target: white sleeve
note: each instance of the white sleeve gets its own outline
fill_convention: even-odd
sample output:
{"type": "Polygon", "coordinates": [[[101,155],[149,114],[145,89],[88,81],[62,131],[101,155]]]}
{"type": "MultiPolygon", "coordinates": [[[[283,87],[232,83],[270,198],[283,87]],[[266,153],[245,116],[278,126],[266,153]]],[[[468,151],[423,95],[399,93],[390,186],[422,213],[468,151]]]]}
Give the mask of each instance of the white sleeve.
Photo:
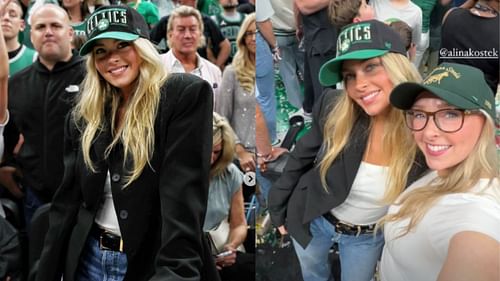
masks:
{"type": "Polygon", "coordinates": [[[5,127],[8,124],[10,117],[8,109],[6,112],[6,119],[4,123],[2,124],[0,124],[0,159],[4,158],[3,157],[4,149],[4,139],[3,134],[5,127]]]}
{"type": "Polygon", "coordinates": [[[259,0],[258,6],[257,4],[256,6],[256,22],[263,22],[270,19],[274,14],[274,11],[271,5],[270,0],[259,0]]]}
{"type": "Polygon", "coordinates": [[[452,197],[443,199],[449,201],[445,206],[441,206],[436,213],[432,212],[434,222],[430,224],[436,227],[430,231],[429,239],[439,253],[447,253],[450,240],[458,233],[466,231],[472,231],[481,233],[487,235],[500,242],[500,204],[492,200],[484,198],[471,194],[457,194],[452,197]]]}
{"type": "Polygon", "coordinates": [[[422,16],[422,12],[420,8],[418,8],[418,12],[420,16],[417,17],[415,25],[412,32],[412,41],[417,45],[419,44],[421,40],[422,28],[423,23],[421,22],[423,21],[422,16]]]}

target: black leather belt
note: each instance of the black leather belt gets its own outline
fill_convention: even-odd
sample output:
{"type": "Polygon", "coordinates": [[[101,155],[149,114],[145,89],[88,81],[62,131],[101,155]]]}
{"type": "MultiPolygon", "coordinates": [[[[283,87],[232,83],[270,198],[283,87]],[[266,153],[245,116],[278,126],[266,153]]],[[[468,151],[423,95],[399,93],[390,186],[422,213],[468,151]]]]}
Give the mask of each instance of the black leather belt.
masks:
{"type": "Polygon", "coordinates": [[[358,236],[361,234],[365,234],[374,233],[376,224],[366,225],[357,225],[351,224],[347,222],[342,221],[337,218],[332,214],[329,211],[322,216],[330,223],[335,226],[335,231],[340,234],[353,235],[358,236]]]}
{"type": "Polygon", "coordinates": [[[107,250],[112,251],[123,252],[123,241],[120,236],[114,234],[108,231],[101,228],[96,224],[94,223],[91,230],[91,235],[96,239],[99,241],[99,245],[101,250],[107,250]]]}

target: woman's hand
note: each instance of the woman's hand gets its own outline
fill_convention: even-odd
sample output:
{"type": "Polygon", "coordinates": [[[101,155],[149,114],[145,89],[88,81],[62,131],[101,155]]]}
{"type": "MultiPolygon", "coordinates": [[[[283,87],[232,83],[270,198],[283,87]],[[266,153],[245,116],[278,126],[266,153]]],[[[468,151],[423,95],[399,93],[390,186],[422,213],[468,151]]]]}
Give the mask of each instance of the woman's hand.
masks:
{"type": "Polygon", "coordinates": [[[288,233],[284,225],[282,225],[278,227],[278,231],[279,231],[281,235],[287,235],[288,233]]]}
{"type": "Polygon", "coordinates": [[[273,147],[271,151],[268,155],[262,156],[258,156],[257,159],[257,163],[259,168],[261,172],[266,172],[267,168],[267,164],[266,163],[275,161],[276,160],[283,154],[289,151],[288,150],[288,149],[280,147],[273,147]]]}
{"type": "Polygon", "coordinates": [[[276,160],[284,153],[288,152],[288,149],[280,147],[273,147],[273,148],[270,155],[266,158],[265,157],[265,162],[271,162],[276,160]]]}
{"type": "Polygon", "coordinates": [[[0,182],[15,198],[19,199],[23,197],[24,195],[19,185],[15,179],[16,176],[20,176],[19,170],[13,167],[9,166],[5,166],[0,168],[0,182]]]}
{"type": "Polygon", "coordinates": [[[218,270],[220,270],[224,267],[228,267],[234,265],[236,261],[237,251],[232,245],[228,244],[223,247],[225,251],[220,254],[216,256],[216,266],[218,270]]]}
{"type": "Polygon", "coordinates": [[[243,149],[244,150],[238,150],[237,148],[237,155],[240,165],[241,169],[245,172],[247,172],[251,171],[255,172],[256,168],[256,162],[255,155],[252,153],[243,149]]]}
{"type": "Polygon", "coordinates": [[[13,0],[4,0],[0,5],[0,16],[2,16],[3,17],[5,13],[6,9],[6,8],[10,3],[13,0]]]}

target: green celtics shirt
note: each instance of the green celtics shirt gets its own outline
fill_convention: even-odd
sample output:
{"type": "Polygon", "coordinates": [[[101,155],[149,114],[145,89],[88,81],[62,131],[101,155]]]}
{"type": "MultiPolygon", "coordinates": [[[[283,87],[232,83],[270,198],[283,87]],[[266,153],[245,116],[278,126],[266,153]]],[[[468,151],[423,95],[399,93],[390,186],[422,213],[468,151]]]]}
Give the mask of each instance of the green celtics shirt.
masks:
{"type": "Polygon", "coordinates": [[[223,10],[221,6],[220,5],[218,0],[198,0],[197,7],[198,10],[203,14],[205,14],[209,16],[214,16],[223,12],[223,10]]]}
{"type": "Polygon", "coordinates": [[[137,0],[137,2],[132,2],[128,3],[129,6],[137,10],[137,12],[143,16],[146,22],[149,26],[151,26],[159,22],[160,18],[159,15],[159,11],[157,7],[154,3],[145,1],[137,0]]]}
{"type": "Polygon", "coordinates": [[[237,11],[234,15],[229,16],[222,13],[216,15],[212,18],[216,22],[225,38],[229,39],[231,46],[231,51],[228,63],[232,61],[232,59],[236,53],[237,49],[237,38],[239,31],[241,25],[245,18],[245,15],[237,11]]]}
{"type": "Polygon", "coordinates": [[[37,52],[34,50],[29,48],[24,45],[21,45],[20,49],[11,59],[9,55],[9,76],[11,76],[28,66],[29,66],[36,60],[37,56],[37,52]]]}
{"type": "Polygon", "coordinates": [[[84,22],[76,23],[72,23],[71,25],[73,28],[74,32],[74,36],[83,36],[85,39],[86,35],[85,31],[86,25],[86,21],[82,21],[84,22]]]}

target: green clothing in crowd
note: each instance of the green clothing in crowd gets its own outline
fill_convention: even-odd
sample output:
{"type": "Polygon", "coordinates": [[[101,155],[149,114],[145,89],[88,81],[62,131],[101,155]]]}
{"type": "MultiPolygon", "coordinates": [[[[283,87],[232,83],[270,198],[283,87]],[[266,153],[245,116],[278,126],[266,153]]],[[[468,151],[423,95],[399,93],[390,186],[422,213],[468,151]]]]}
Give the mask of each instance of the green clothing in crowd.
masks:
{"type": "Polygon", "coordinates": [[[430,21],[430,16],[437,2],[437,0],[412,0],[413,4],[414,3],[421,8],[422,12],[422,33],[425,33],[429,31],[430,21]]]}
{"type": "Polygon", "coordinates": [[[86,31],[85,33],[86,25],[86,21],[82,21],[84,22],[76,23],[72,23],[71,25],[73,28],[74,32],[74,36],[81,36],[86,37],[86,31]]]}
{"type": "Polygon", "coordinates": [[[214,16],[219,14],[223,12],[223,10],[221,6],[220,5],[218,0],[198,0],[197,9],[203,14],[210,16],[214,16]]]}
{"type": "Polygon", "coordinates": [[[157,23],[160,19],[159,15],[159,11],[157,7],[154,3],[150,2],[143,1],[137,0],[139,2],[132,2],[128,3],[129,6],[137,10],[137,12],[143,16],[146,22],[149,26],[151,26],[157,23]]]}
{"type": "Polygon", "coordinates": [[[29,66],[36,60],[37,56],[37,52],[34,50],[22,45],[21,48],[17,54],[13,57],[9,59],[9,76],[11,76],[28,66],[29,66]]]}
{"type": "Polygon", "coordinates": [[[231,46],[230,61],[236,53],[237,49],[237,38],[241,25],[245,18],[244,14],[237,12],[236,17],[229,17],[221,13],[211,18],[216,22],[225,38],[227,38],[230,42],[231,46]]]}

